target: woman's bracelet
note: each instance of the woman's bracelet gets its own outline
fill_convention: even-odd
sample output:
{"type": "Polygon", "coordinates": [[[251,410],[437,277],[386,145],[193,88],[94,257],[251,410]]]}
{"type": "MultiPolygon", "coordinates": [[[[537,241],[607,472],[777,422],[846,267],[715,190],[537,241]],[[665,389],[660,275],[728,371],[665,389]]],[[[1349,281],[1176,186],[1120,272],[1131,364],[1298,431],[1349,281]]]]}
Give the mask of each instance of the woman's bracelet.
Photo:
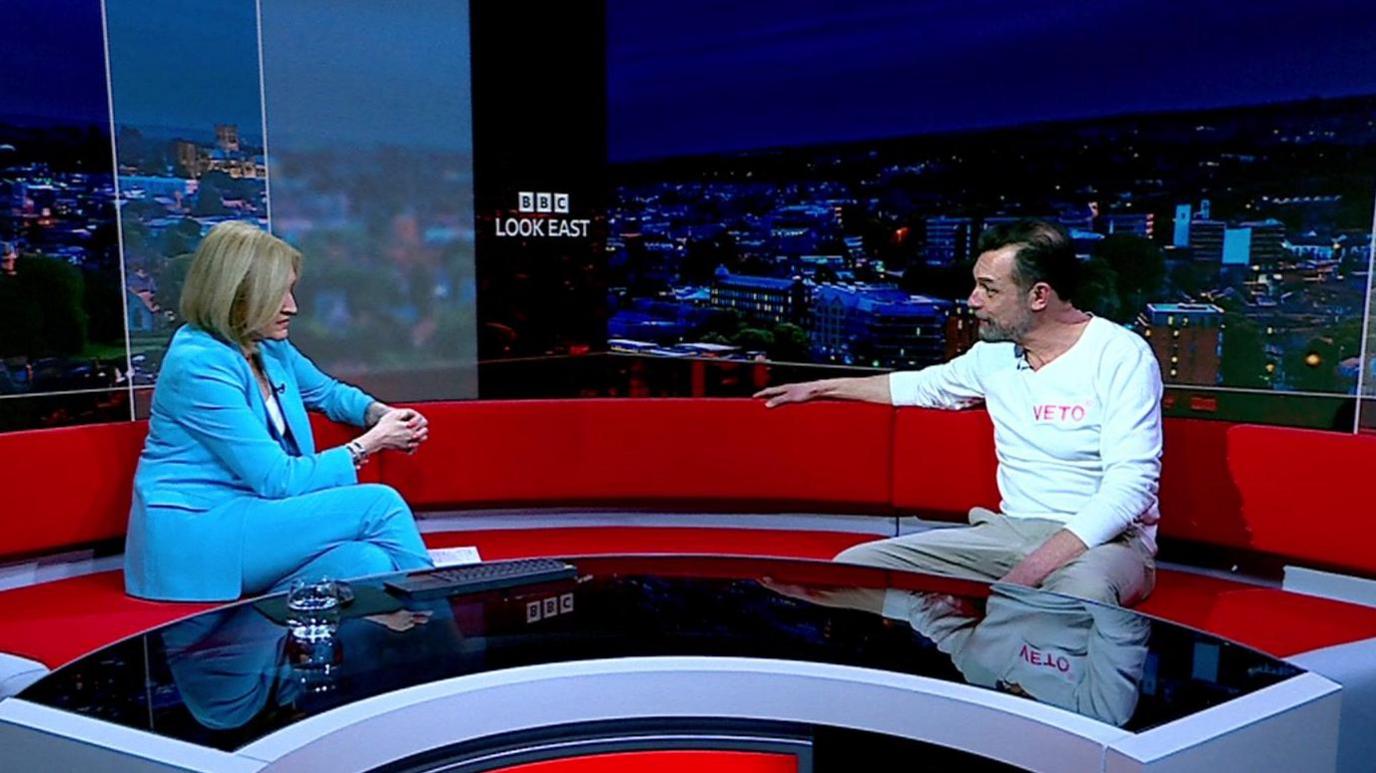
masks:
{"type": "Polygon", "coordinates": [[[353,463],[356,468],[361,468],[366,462],[368,458],[368,454],[361,442],[355,439],[348,441],[345,445],[351,455],[353,463]]]}

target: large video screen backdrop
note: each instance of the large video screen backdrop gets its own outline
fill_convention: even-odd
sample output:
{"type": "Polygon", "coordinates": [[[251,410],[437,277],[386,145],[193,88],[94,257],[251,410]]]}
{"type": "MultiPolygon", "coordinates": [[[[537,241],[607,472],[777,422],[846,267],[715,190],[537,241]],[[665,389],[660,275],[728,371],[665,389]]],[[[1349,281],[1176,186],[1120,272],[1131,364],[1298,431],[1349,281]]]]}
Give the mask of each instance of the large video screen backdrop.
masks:
{"type": "Polygon", "coordinates": [[[393,400],[456,399],[477,396],[472,135],[468,3],[449,0],[420,0],[399,5],[359,0],[276,0],[262,3],[263,87],[268,143],[268,180],[273,232],[300,248],[307,259],[299,297],[304,317],[293,329],[294,341],[328,371],[393,400]]]}
{"type": "Polygon", "coordinates": [[[1180,414],[1353,429],[1356,393],[1374,394],[1362,341],[1370,271],[1376,165],[1376,52],[1365,38],[1376,23],[1376,6],[1331,0],[1204,5],[1173,0],[1088,5],[1076,2],[792,2],[651,4],[613,0],[608,3],[609,151],[614,192],[609,217],[611,349],[679,356],[699,353],[879,369],[922,367],[969,347],[972,330],[964,305],[978,235],[991,224],[1027,215],[1054,219],[1069,228],[1094,280],[1090,310],[1135,328],[1153,344],[1169,387],[1167,410],[1180,414]]]}

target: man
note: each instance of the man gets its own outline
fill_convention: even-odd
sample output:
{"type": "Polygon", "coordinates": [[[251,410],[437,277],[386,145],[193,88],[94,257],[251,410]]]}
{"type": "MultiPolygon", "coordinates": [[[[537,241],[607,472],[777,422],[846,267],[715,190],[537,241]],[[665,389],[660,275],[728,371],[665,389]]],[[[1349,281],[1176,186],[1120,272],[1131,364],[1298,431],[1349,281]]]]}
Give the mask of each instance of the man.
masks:
{"type": "Polygon", "coordinates": [[[956,410],[983,401],[994,423],[1001,515],[979,507],[970,512],[971,528],[939,529],[861,545],[840,553],[836,560],[1015,583],[1128,607],[1143,600],[1154,586],[1155,525],[1159,517],[1157,495],[1162,445],[1160,407],[1162,389],[1159,368],[1149,347],[1138,335],[1074,307],[1079,262],[1067,235],[1057,224],[1025,220],[988,229],[981,237],[969,305],[979,321],[980,342],[960,358],[918,371],[782,385],[757,392],[769,407],[825,397],[956,410]]]}

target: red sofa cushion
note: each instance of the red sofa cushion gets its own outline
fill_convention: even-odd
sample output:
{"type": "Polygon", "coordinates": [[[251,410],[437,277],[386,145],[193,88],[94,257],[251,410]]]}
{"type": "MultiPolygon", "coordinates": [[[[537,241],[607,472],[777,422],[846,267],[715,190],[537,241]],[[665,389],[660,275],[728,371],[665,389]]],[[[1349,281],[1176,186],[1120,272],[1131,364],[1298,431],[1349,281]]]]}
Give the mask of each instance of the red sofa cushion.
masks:
{"type": "Polygon", "coordinates": [[[527,504],[557,506],[614,502],[620,504],[728,504],[733,509],[831,508],[837,510],[888,511],[891,461],[891,410],[879,405],[820,403],[769,410],[751,400],[632,399],[448,403],[421,406],[430,422],[430,441],[412,457],[392,454],[383,458],[383,477],[417,508],[527,504]]]}
{"type": "Polygon", "coordinates": [[[125,534],[132,495],[132,481],[147,430],[146,422],[138,421],[5,433],[0,433],[0,490],[5,491],[5,505],[0,514],[0,528],[5,536],[0,545],[0,558],[55,552],[75,546],[120,538],[125,534]]]}
{"type": "Polygon", "coordinates": [[[1376,637],[1376,608],[1363,606],[1181,571],[1159,570],[1156,590],[1138,609],[1143,612],[1244,644],[1280,657],[1286,657],[1315,649],[1376,637]]]}
{"type": "Polygon", "coordinates": [[[896,412],[894,432],[892,503],[901,513],[918,515],[933,519],[964,521],[971,507],[982,506],[997,510],[1001,499],[997,487],[997,460],[994,449],[992,423],[984,410],[950,411],[904,407],[896,412]]]}
{"type": "Polygon", "coordinates": [[[215,604],[152,602],[125,596],[122,571],[107,571],[8,590],[0,594],[0,651],[38,661],[53,668],[142,631],[212,608],[215,604]]]}

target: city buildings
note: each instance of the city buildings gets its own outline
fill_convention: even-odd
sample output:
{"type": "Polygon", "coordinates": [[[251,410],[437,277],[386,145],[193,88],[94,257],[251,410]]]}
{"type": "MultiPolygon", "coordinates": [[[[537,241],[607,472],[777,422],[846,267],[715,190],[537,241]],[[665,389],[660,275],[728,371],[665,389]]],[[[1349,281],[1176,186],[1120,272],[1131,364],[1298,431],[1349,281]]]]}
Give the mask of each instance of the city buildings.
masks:
{"type": "Polygon", "coordinates": [[[1223,310],[1214,305],[1202,303],[1150,303],[1142,314],[1141,323],[1144,334],[1160,364],[1163,381],[1169,384],[1214,385],[1219,381],[1223,341],[1223,310]]]}

